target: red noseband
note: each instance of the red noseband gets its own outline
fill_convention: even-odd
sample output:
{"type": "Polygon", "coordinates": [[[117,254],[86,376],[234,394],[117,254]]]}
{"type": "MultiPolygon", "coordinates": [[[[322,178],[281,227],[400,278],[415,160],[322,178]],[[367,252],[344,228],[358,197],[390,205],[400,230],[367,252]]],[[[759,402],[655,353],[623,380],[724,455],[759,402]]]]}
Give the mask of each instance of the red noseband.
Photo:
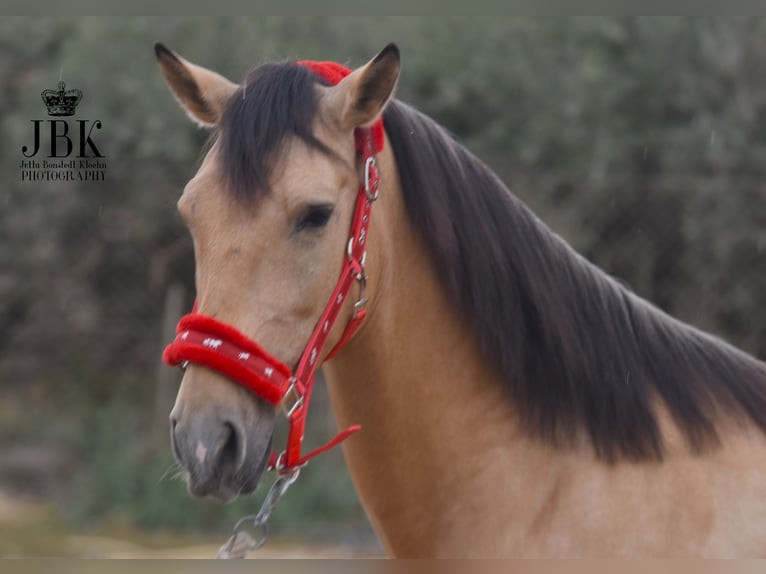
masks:
{"type": "MultiPolygon", "coordinates": [[[[190,362],[213,369],[248,389],[271,404],[281,406],[289,422],[287,448],[279,456],[272,454],[269,466],[281,473],[291,472],[315,456],[337,445],[362,427],[352,426],[342,431],[327,444],[305,455],[301,455],[307,413],[316,372],[319,366],[318,359],[341,309],[354,284],[358,281],[361,295],[354,305],[353,313],[340,340],[324,360],[330,359],[349,341],[366,316],[364,290],[367,279],[364,266],[371,207],[378,195],[379,173],[375,154],[383,149],[384,135],[381,119],[368,128],[360,128],[355,131],[356,148],[364,167],[364,178],[358,193],[344,263],[336,286],[306,345],[294,372],[287,366],[269,354],[257,343],[233,327],[194,311],[181,319],[178,325],[176,339],[164,350],[163,359],[170,366],[183,365],[190,362]]],[[[334,86],[351,71],[336,63],[303,61],[299,63],[334,86]]]]}

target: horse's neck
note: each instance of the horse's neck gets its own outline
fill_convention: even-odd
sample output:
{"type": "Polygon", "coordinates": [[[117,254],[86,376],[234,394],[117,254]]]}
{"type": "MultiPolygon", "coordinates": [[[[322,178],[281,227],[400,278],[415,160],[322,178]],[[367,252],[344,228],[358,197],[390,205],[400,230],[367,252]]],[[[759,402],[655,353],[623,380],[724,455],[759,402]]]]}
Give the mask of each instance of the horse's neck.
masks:
{"type": "MultiPolygon", "coordinates": [[[[525,504],[515,496],[530,498],[519,471],[537,457],[541,473],[550,462],[517,433],[508,394],[488,364],[480,359],[474,337],[441,286],[425,247],[405,218],[399,191],[388,186],[381,191],[382,200],[375,207],[370,238],[371,299],[367,323],[342,353],[325,367],[333,406],[339,425],[361,424],[364,430],[346,443],[345,453],[358,493],[378,533],[392,554],[402,556],[443,554],[434,546],[450,540],[451,534],[442,530],[462,521],[461,513],[472,515],[483,508],[507,522],[497,504],[513,508],[525,504]],[[497,502],[498,485],[504,484],[502,502],[497,502]]],[[[391,172],[391,158],[381,158],[384,175],[391,172]]]]}
{"type": "Polygon", "coordinates": [[[596,461],[589,442],[560,451],[529,440],[517,425],[518,418],[502,381],[480,356],[474,336],[443,288],[425,246],[406,218],[390,151],[380,156],[384,186],[374,211],[369,239],[370,304],[367,322],[343,351],[325,367],[333,408],[340,426],[360,423],[364,429],[344,444],[347,462],[363,505],[389,553],[396,556],[531,556],[646,555],[763,553],[766,529],[751,527],[766,517],[766,484],[758,473],[743,484],[742,469],[766,469],[766,452],[761,434],[726,436],[726,446],[705,457],[691,456],[684,439],[662,408],[657,409],[668,453],[662,464],[625,464],[610,466],[596,461]],[[727,528],[714,529],[717,520],[727,528]],[[735,501],[717,508],[723,500],[735,501]]]}

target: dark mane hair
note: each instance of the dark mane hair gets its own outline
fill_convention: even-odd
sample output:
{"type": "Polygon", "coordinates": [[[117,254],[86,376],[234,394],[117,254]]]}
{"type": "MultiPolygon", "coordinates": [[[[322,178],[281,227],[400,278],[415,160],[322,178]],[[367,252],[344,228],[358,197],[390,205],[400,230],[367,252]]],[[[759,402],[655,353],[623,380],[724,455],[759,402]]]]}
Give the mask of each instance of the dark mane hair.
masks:
{"type": "MultiPolygon", "coordinates": [[[[661,460],[664,447],[652,401],[660,398],[695,452],[717,443],[716,417],[722,413],[749,420],[766,432],[766,365],[722,341],[678,321],[633,294],[583,258],[535,217],[482,162],[461,146],[431,119],[395,99],[384,112],[384,122],[398,166],[407,212],[428,247],[450,296],[471,326],[486,360],[497,369],[529,433],[555,445],[568,444],[584,430],[601,460],[661,460]]],[[[224,117],[221,133],[223,164],[239,194],[254,194],[268,167],[264,162],[286,135],[295,135],[322,150],[310,131],[316,108],[313,83],[320,80],[306,70],[290,63],[264,67],[249,77],[247,98],[235,95],[224,117]]]]}

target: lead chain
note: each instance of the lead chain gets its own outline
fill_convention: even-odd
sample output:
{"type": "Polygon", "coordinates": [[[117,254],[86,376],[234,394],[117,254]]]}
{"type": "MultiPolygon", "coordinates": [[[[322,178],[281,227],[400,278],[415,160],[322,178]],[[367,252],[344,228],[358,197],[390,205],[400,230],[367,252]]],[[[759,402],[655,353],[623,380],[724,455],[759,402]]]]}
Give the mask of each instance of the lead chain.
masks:
{"type": "Polygon", "coordinates": [[[268,492],[260,509],[257,514],[244,516],[235,524],[231,536],[219,550],[216,559],[244,559],[247,553],[257,550],[265,544],[268,538],[268,527],[267,522],[271,514],[277,507],[289,488],[299,476],[300,468],[289,473],[279,475],[268,492]]]}

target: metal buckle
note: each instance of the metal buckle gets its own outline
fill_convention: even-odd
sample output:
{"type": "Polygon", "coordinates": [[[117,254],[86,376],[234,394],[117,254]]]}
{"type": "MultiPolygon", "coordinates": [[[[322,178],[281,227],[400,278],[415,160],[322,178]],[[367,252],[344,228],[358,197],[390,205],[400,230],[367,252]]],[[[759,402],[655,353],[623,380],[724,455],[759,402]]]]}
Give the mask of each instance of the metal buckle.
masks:
{"type": "MultiPolygon", "coordinates": [[[[354,314],[356,314],[367,305],[368,299],[365,295],[365,292],[368,278],[363,267],[362,269],[356,278],[360,285],[360,289],[359,296],[358,300],[354,304],[354,314]]],[[[364,260],[366,253],[366,251],[362,259],[364,260]]]]}
{"type": "Polygon", "coordinates": [[[290,419],[293,413],[304,404],[304,397],[300,395],[296,387],[297,378],[291,376],[290,385],[281,400],[281,406],[284,411],[287,418],[290,419]],[[289,403],[291,399],[293,401],[291,405],[289,403]]]}
{"type": "Polygon", "coordinates": [[[361,297],[354,305],[354,313],[355,315],[365,308],[368,302],[368,298],[366,297],[361,297]]]}
{"type": "Polygon", "coordinates": [[[369,202],[373,202],[377,200],[379,195],[379,173],[376,156],[373,155],[367,158],[365,162],[364,173],[364,187],[365,193],[369,202]],[[373,167],[377,173],[374,189],[374,195],[371,186],[371,173],[373,167]]]}

